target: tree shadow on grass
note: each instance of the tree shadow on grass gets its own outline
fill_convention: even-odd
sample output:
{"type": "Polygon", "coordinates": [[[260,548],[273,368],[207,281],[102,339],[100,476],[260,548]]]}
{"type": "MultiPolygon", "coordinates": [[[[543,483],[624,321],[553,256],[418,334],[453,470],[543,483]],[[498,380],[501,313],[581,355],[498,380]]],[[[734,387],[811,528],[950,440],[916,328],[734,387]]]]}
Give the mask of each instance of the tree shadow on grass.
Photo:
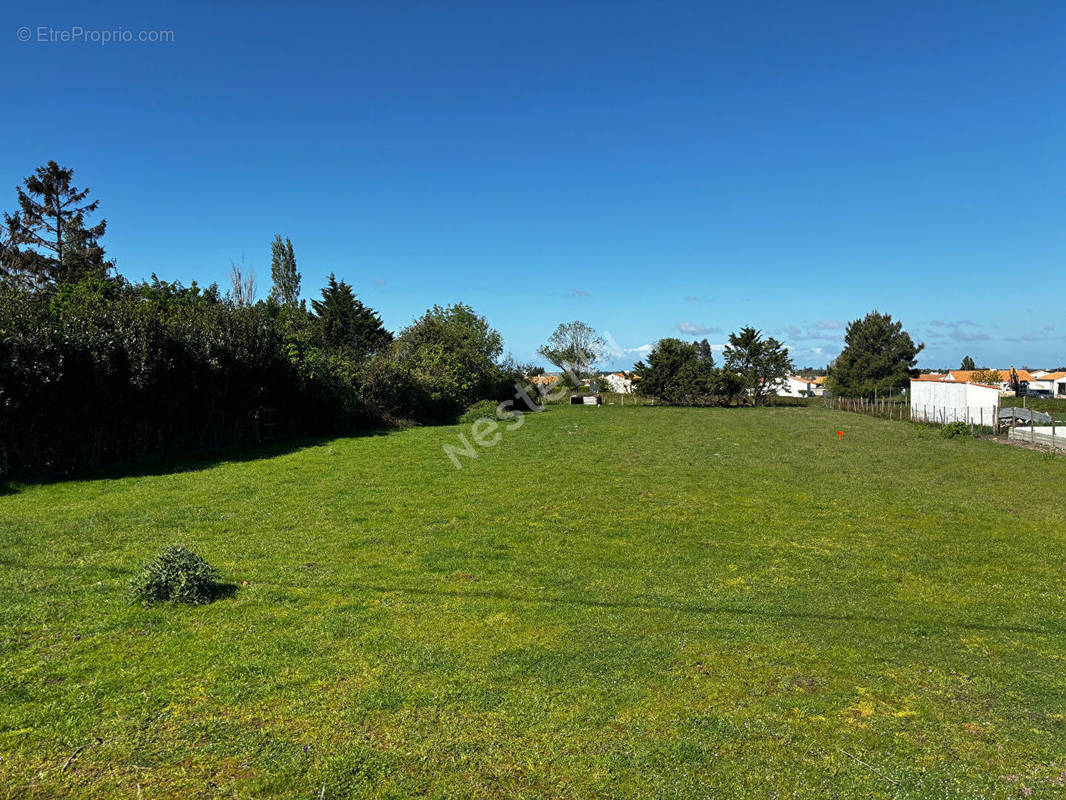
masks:
{"type": "Polygon", "coordinates": [[[208,470],[224,464],[250,462],[273,458],[320,446],[339,439],[381,436],[391,433],[393,429],[384,428],[360,431],[330,436],[296,436],[255,446],[189,454],[150,460],[123,462],[84,469],[67,475],[30,476],[21,482],[9,481],[0,481],[0,496],[20,493],[24,488],[78,481],[116,480],[126,478],[150,477],[208,470]]]}
{"type": "Polygon", "coordinates": [[[495,600],[533,604],[570,605],[594,608],[664,611],[704,615],[718,615],[776,620],[805,620],[817,622],[829,622],[909,626],[921,635],[938,628],[949,629],[1019,634],[1066,635],[1066,631],[1017,625],[1001,625],[948,620],[943,618],[931,619],[904,619],[878,615],[858,614],[844,614],[751,608],[725,605],[711,606],[665,601],[659,602],[635,600],[605,600],[575,597],[527,597],[496,591],[453,591],[403,586],[387,587],[376,585],[357,585],[353,587],[380,593],[397,593],[422,596],[433,596],[495,600]]]}

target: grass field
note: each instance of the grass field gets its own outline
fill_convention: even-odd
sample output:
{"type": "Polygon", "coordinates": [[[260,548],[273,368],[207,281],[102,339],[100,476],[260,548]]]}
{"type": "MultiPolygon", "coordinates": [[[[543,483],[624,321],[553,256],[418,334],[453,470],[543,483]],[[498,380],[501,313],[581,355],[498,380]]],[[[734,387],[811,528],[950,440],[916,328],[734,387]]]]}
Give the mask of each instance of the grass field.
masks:
{"type": "Polygon", "coordinates": [[[441,450],[465,429],[447,426],[341,440],[178,472],[35,486],[0,497],[0,797],[346,798],[350,797],[553,798],[952,798],[1054,796],[1066,793],[1066,461],[985,441],[942,438],[930,429],[817,408],[689,409],[608,406],[600,409],[556,407],[535,416],[457,471],[441,450]],[[208,606],[140,608],[127,603],[126,584],[142,560],[174,540],[190,545],[216,565],[235,590],[208,606]]]}

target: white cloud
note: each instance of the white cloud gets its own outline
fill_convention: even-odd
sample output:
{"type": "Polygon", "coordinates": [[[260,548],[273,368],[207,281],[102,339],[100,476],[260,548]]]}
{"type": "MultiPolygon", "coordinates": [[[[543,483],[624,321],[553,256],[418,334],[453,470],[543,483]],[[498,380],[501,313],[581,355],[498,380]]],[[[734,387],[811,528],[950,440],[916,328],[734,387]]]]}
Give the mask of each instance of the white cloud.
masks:
{"type": "Polygon", "coordinates": [[[685,321],[676,324],[676,329],[680,332],[687,335],[698,335],[719,334],[723,332],[721,328],[707,326],[685,321]]]}

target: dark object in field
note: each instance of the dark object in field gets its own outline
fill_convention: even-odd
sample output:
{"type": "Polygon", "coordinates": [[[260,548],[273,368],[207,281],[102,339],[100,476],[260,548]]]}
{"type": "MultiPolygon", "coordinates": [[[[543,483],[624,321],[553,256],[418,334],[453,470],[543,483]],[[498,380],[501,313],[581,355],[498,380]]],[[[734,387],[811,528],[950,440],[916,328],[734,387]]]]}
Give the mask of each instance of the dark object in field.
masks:
{"type": "Polygon", "coordinates": [[[1000,421],[1005,421],[1009,422],[1015,419],[1018,423],[1025,424],[1040,424],[1049,425],[1053,422],[1050,414],[1036,411],[1026,408],[1004,407],[1000,409],[998,416],[1000,421]]]}
{"type": "Polygon", "coordinates": [[[182,603],[196,605],[208,603],[216,593],[217,570],[193,551],[181,545],[169,545],[154,558],[144,563],[140,571],[131,581],[130,588],[134,600],[149,605],[161,602],[182,603]]]}
{"type": "Polygon", "coordinates": [[[602,397],[599,395],[594,395],[590,394],[586,395],[572,395],[569,402],[573,405],[602,405],[602,397]]]}

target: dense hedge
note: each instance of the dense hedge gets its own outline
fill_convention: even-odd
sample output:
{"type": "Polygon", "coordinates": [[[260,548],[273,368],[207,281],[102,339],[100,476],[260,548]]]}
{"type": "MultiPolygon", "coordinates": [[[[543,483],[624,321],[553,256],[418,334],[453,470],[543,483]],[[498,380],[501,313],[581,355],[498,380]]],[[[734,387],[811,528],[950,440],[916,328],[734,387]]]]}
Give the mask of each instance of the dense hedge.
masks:
{"type": "Polygon", "coordinates": [[[0,446],[5,447],[9,473],[68,472],[83,466],[256,441],[264,435],[264,415],[276,415],[288,428],[301,429],[334,423],[367,421],[361,409],[337,401],[329,369],[313,377],[309,360],[290,357],[281,316],[264,305],[247,309],[203,301],[166,307],[136,296],[113,298],[85,294],[64,298],[0,289],[0,446]]]}
{"type": "Polygon", "coordinates": [[[46,294],[0,287],[0,475],[66,474],[95,465],[256,443],[271,435],[349,432],[403,418],[418,421],[446,420],[479,398],[474,393],[503,391],[513,377],[496,366],[473,387],[453,396],[441,396],[438,377],[400,341],[376,355],[357,357],[324,345],[314,316],[301,308],[270,302],[242,307],[193,290],[169,287],[164,292],[103,282],[92,282],[46,294]]]}

